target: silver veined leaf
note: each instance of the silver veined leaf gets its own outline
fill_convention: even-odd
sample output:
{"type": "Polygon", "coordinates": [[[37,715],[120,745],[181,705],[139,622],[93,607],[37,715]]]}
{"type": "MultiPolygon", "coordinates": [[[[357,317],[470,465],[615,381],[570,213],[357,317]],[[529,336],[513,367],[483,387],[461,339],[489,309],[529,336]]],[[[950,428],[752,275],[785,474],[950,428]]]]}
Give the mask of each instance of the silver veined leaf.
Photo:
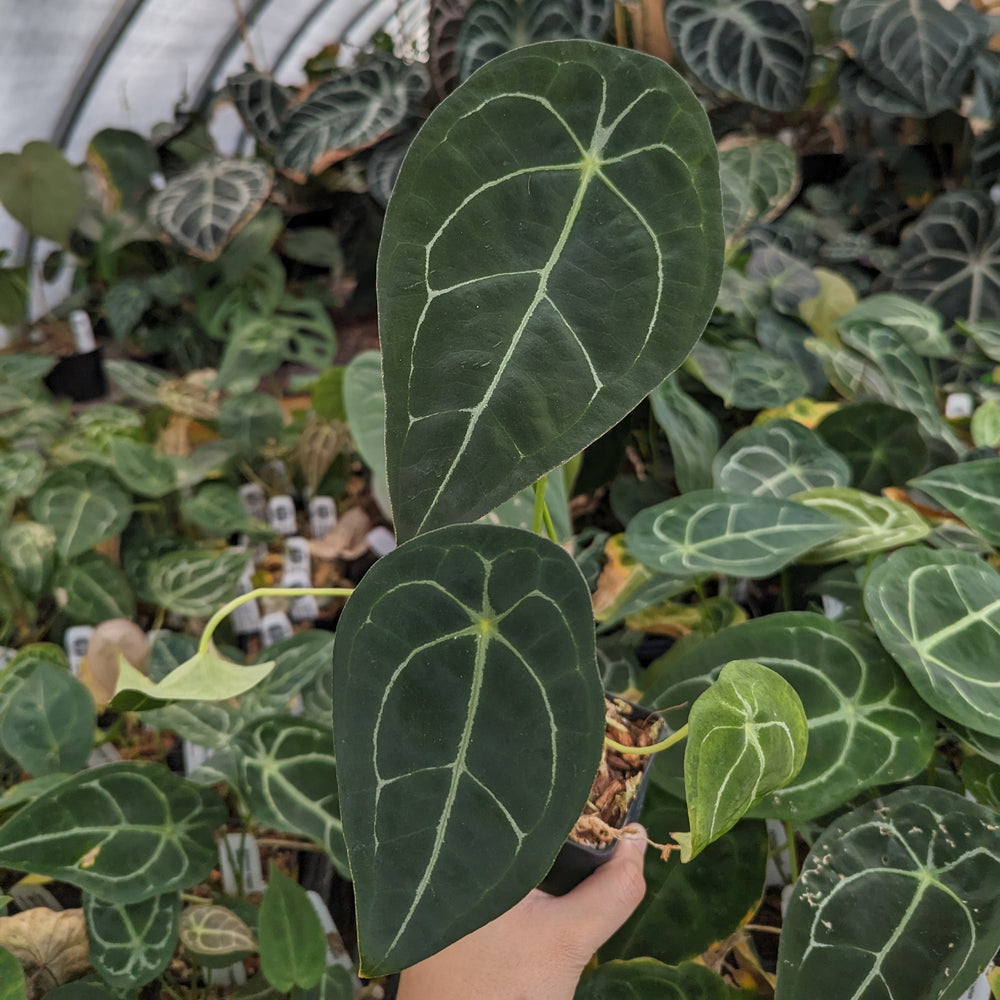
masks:
{"type": "Polygon", "coordinates": [[[458,84],[458,67],[456,53],[457,42],[463,19],[472,0],[431,0],[428,15],[428,68],[432,92],[438,101],[443,100],[458,84]]]}
{"type": "Polygon", "coordinates": [[[270,75],[249,67],[243,72],[228,79],[226,89],[245,126],[256,140],[270,147],[277,146],[284,120],[291,98],[289,91],[277,83],[270,75]]]}
{"type": "Polygon", "coordinates": [[[383,208],[387,205],[404,158],[416,133],[412,130],[406,130],[390,137],[377,144],[373,149],[367,165],[366,176],[369,192],[372,196],[383,208]]]}
{"type": "Polygon", "coordinates": [[[151,600],[176,614],[188,616],[208,616],[222,603],[235,595],[237,582],[246,569],[246,554],[238,552],[220,552],[207,549],[167,552],[154,558],[146,565],[144,573],[145,588],[151,600]]]}
{"type": "Polygon", "coordinates": [[[151,201],[148,209],[150,216],[170,238],[194,256],[213,261],[232,237],[260,208],[270,191],[273,179],[272,169],[261,161],[232,159],[210,159],[198,164],[172,179],[151,201]]]}
{"type": "Polygon", "coordinates": [[[722,399],[726,406],[750,410],[771,409],[785,405],[802,396],[808,391],[809,384],[808,377],[796,363],[773,355],[751,346],[738,350],[712,344],[702,340],[697,343],[685,363],[686,370],[722,399]]]}
{"type": "Polygon", "coordinates": [[[777,111],[794,111],[802,103],[813,46],[807,15],[799,0],[668,0],[665,4],[668,32],[685,64],[699,80],[717,94],[731,95],[762,108],[777,111]]]}
{"type": "Polygon", "coordinates": [[[796,195],[801,180],[797,154],[783,142],[771,139],[754,139],[733,144],[720,144],[720,174],[723,203],[723,217],[726,231],[727,247],[732,248],[738,245],[748,228],[755,222],[767,223],[780,215],[796,195]]]}
{"type": "Polygon", "coordinates": [[[935,309],[905,296],[889,293],[881,293],[867,297],[847,312],[837,318],[834,325],[837,330],[848,329],[858,324],[872,323],[888,327],[896,331],[914,351],[922,356],[943,358],[950,357],[953,349],[945,332],[942,316],[935,309]]]}
{"type": "Polygon", "coordinates": [[[358,65],[344,70],[320,85],[300,103],[289,109],[280,137],[276,162],[279,169],[298,180],[320,172],[359,149],[372,145],[403,122],[426,92],[427,86],[426,72],[420,64],[409,65],[385,53],[377,53],[358,65]]]}
{"type": "Polygon", "coordinates": [[[231,955],[234,962],[239,956],[256,950],[257,945],[250,927],[233,911],[223,905],[196,905],[185,908],[180,918],[178,931],[180,940],[184,947],[196,955],[217,958],[231,955]]]}
{"type": "Polygon", "coordinates": [[[30,599],[35,600],[42,595],[50,579],[55,563],[56,534],[51,527],[31,521],[16,521],[0,532],[0,561],[10,572],[19,590],[30,599]]]}
{"type": "Polygon", "coordinates": [[[928,494],[963,521],[996,548],[1000,548],[1000,458],[988,458],[946,466],[942,466],[911,481],[911,485],[928,494]]]}
{"type": "Polygon", "coordinates": [[[713,485],[711,467],[712,457],[718,449],[721,430],[714,416],[681,388],[676,374],[667,379],[648,396],[654,417],[668,439],[674,466],[674,477],[680,492],[685,493],[693,490],[709,488],[713,485]]]}

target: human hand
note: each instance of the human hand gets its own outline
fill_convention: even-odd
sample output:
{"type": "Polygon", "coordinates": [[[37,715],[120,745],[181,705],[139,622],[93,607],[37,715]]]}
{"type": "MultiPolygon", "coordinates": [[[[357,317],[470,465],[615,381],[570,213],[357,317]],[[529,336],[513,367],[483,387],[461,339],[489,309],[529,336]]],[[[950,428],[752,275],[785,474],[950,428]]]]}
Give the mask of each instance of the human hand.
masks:
{"type": "Polygon", "coordinates": [[[643,858],[647,840],[645,829],[633,823],[610,859],[567,895],[555,897],[535,889],[509,911],[436,954],[403,972],[396,1000],[552,1000],[572,1000],[579,977],[593,954],[630,916],[644,895],[643,858]]]}

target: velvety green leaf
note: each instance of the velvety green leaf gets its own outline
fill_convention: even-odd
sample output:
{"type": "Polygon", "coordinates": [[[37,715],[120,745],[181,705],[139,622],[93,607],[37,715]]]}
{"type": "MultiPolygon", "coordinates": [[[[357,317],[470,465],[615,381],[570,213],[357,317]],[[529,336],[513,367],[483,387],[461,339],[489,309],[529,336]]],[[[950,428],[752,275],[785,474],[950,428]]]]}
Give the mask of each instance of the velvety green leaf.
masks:
{"type": "Polygon", "coordinates": [[[839,534],[842,529],[832,517],[789,500],[772,497],[738,496],[704,489],[646,509],[632,519],[625,532],[628,551],[651,569],[673,574],[720,573],[743,577],[766,577],[776,572],[805,552],[839,534]]]}
{"type": "Polygon", "coordinates": [[[843,530],[837,537],[813,548],[800,559],[806,563],[834,562],[858,557],[912,543],[926,537],[931,527],[914,509],[907,504],[848,487],[830,487],[813,489],[793,496],[796,501],[842,522],[843,530]]]}
{"type": "Polygon", "coordinates": [[[118,341],[124,341],[134,330],[153,301],[152,295],[147,286],[135,279],[123,279],[109,288],[104,298],[103,306],[112,337],[118,341]]]}
{"type": "Polygon", "coordinates": [[[26,987],[23,969],[19,961],[7,950],[0,948],[0,1000],[24,1000],[26,993],[26,987]]]}
{"type": "Polygon", "coordinates": [[[686,963],[676,967],[663,964],[650,958],[638,958],[630,961],[615,961],[602,964],[582,978],[574,995],[574,1000],[748,1000],[757,994],[732,988],[716,973],[702,965],[686,963]]]}
{"type": "Polygon", "coordinates": [[[255,394],[248,396],[236,396],[227,398],[219,408],[219,428],[222,435],[245,457],[252,457],[270,442],[280,437],[283,426],[283,417],[280,405],[277,400],[267,394],[255,394]]]}
{"type": "Polygon", "coordinates": [[[175,776],[158,763],[123,762],[109,764],[74,775],[17,812],[0,829],[0,865],[52,876],[112,902],[135,902],[196,884],[218,863],[213,834],[226,818],[224,803],[214,791],[199,788],[175,776]]]}
{"type": "Polygon", "coordinates": [[[382,385],[381,356],[378,351],[363,351],[354,357],[345,369],[343,391],[348,423],[359,454],[371,472],[371,489],[380,508],[387,516],[391,511],[386,473],[385,425],[385,398],[382,385]]]}
{"type": "Polygon", "coordinates": [[[45,467],[45,460],[41,455],[33,452],[14,451],[0,454],[0,497],[5,494],[15,497],[28,497],[32,495],[43,478],[45,467]]]}
{"type": "Polygon", "coordinates": [[[577,38],[601,41],[607,31],[614,7],[610,0],[530,0],[517,4],[510,4],[500,0],[473,0],[465,12],[457,38],[456,51],[459,79],[464,80],[491,59],[518,47],[537,42],[577,38]]]}
{"type": "Polygon", "coordinates": [[[386,53],[376,53],[353,67],[339,70],[332,78],[322,83],[303,101],[293,107],[286,117],[280,133],[276,163],[279,169],[300,180],[318,173],[357,150],[369,146],[399,125],[422,98],[427,88],[426,72],[420,64],[408,65],[386,53]]]}
{"type": "Polygon", "coordinates": [[[273,535],[273,530],[266,523],[251,518],[241,500],[237,489],[229,484],[212,482],[202,485],[197,492],[181,500],[181,514],[184,520],[195,526],[210,537],[225,538],[237,533],[253,534],[259,537],[273,535]]]}
{"type": "Polygon", "coordinates": [[[44,479],[31,499],[30,508],[36,521],[50,526],[56,532],[57,550],[65,560],[86,551],[99,542],[118,534],[125,526],[131,513],[130,498],[114,478],[99,466],[88,463],[79,463],[56,469],[44,479]]]}
{"type": "Polygon", "coordinates": [[[116,618],[133,619],[135,612],[135,596],[128,580],[120,568],[108,557],[96,552],[87,552],[57,572],[54,581],[54,594],[62,606],[62,611],[71,623],[96,625],[103,621],[116,618]]]}
{"type": "Polygon", "coordinates": [[[87,146],[87,165],[98,173],[110,192],[117,208],[135,208],[150,189],[150,177],[160,169],[160,162],[156,152],[150,141],[134,132],[122,129],[106,128],[96,133],[87,146]]]}
{"type": "Polygon", "coordinates": [[[817,434],[794,420],[777,419],[746,428],[731,437],[715,456],[712,467],[716,487],[724,492],[786,498],[811,488],[845,486],[850,480],[850,468],[844,458],[827,446],[817,434]]]}
{"type": "Polygon", "coordinates": [[[0,796],[0,812],[10,809],[17,808],[37,798],[67,778],[68,774],[52,774],[42,777],[22,781],[8,789],[0,796]]]}
{"type": "Polygon", "coordinates": [[[326,667],[332,662],[334,634],[321,629],[311,629],[279,641],[267,647],[258,654],[258,658],[274,661],[274,668],[248,697],[259,701],[265,713],[286,705],[326,667]]]}
{"type": "Polygon", "coordinates": [[[373,976],[415,963],[508,909],[545,875],[586,800],[600,756],[604,706],[595,659],[590,593],[571,557],[555,544],[519,529],[480,525],[442,528],[401,545],[370,568],[341,614],[334,652],[334,726],[342,816],[355,886],[363,973],[373,976]]]}
{"type": "MultiPolygon", "coordinates": [[[[826,395],[829,382],[821,360],[810,347],[815,332],[805,321],[794,316],[781,313],[770,307],[764,307],[757,313],[755,333],[758,342],[766,353],[797,367],[806,378],[808,396],[820,398],[826,395]]],[[[812,321],[817,324],[823,321],[826,311],[825,307],[819,304],[823,301],[822,295],[805,301],[818,303],[812,321]]],[[[800,313],[806,307],[804,302],[799,308],[800,313]]],[[[788,405],[795,406],[798,400],[794,400],[788,405]]]]}
{"type": "Polygon", "coordinates": [[[19,590],[30,599],[35,600],[42,595],[50,579],[55,563],[55,550],[56,536],[51,527],[30,521],[19,521],[11,524],[0,532],[0,561],[10,572],[19,590]]]}
{"type": "Polygon", "coordinates": [[[975,446],[992,448],[1000,450],[1000,400],[988,399],[978,406],[973,414],[970,425],[970,431],[975,446]]]}
{"type": "Polygon", "coordinates": [[[166,968],[176,949],[180,900],[177,893],[173,892],[134,902],[107,902],[87,892],[83,896],[83,907],[87,924],[90,961],[107,984],[123,991],[144,985],[154,979],[166,968]]]}
{"type": "Polygon", "coordinates": [[[479,517],[579,451],[624,416],[680,363],[703,328],[714,303],[721,267],[722,233],[715,149],[704,112],[682,80],[661,60],[590,41],[544,42],[497,57],[435,109],[410,148],[388,210],[379,261],[379,300],[385,389],[387,466],[397,532],[403,538],[438,525],[479,517]],[[502,235],[492,223],[504,218],[502,235]]]}
{"type": "MultiPolygon", "coordinates": [[[[727,939],[757,907],[762,896],[769,844],[764,822],[747,820],[736,824],[727,835],[709,845],[688,864],[665,863],[656,851],[647,851],[644,867],[647,890],[637,910],[600,950],[601,961],[647,957],[673,965],[702,954],[715,942],[727,939]]],[[[652,839],[664,843],[672,831],[682,829],[687,819],[684,803],[651,784],[648,788],[641,818],[652,839]]]]}
{"type": "Polygon", "coordinates": [[[291,96],[287,88],[280,85],[268,74],[263,73],[248,66],[243,72],[226,80],[226,89],[244,124],[257,141],[272,147],[277,145],[291,96]]]}
{"type": "Polygon", "coordinates": [[[986,757],[977,755],[965,758],[962,763],[961,772],[962,781],[967,791],[981,804],[1000,812],[1000,766],[986,757]]]}
{"type": "Polygon", "coordinates": [[[974,59],[989,34],[985,19],[964,4],[947,9],[936,0],[842,0],[834,10],[834,28],[844,39],[863,73],[872,81],[859,92],[877,110],[922,117],[928,117],[959,105],[974,59]]]}
{"type": "Polygon", "coordinates": [[[987,319],[979,322],[957,322],[958,328],[972,340],[986,356],[992,360],[1000,362],[1000,321],[987,319]]]}
{"type": "Polygon", "coordinates": [[[233,707],[222,704],[191,702],[176,702],[156,709],[143,710],[142,720],[145,725],[164,731],[174,732],[181,738],[210,749],[218,749],[230,744],[235,732],[242,723],[233,707]]]}
{"type": "Polygon", "coordinates": [[[167,553],[152,559],[146,568],[146,586],[151,597],[157,604],[179,615],[190,616],[208,616],[227,600],[235,596],[237,582],[247,567],[247,555],[238,551],[222,552],[192,549],[167,553]]]}
{"type": "MultiPolygon", "coordinates": [[[[808,751],[801,773],[788,787],[772,794],[752,814],[801,821],[825,815],[866,788],[911,778],[925,767],[933,750],[935,717],[881,647],[866,631],[830,621],[821,615],[805,612],[778,613],[725,629],[673,660],[668,671],[644,695],[645,703],[663,712],[669,725],[675,730],[685,723],[689,707],[730,659],[747,656],[781,674],[797,691],[805,709],[809,727],[808,751]]],[[[651,779],[677,795],[683,795],[683,747],[676,747],[660,753],[651,779]]]]}
{"type": "Polygon", "coordinates": [[[115,438],[111,445],[111,455],[113,460],[115,473],[129,488],[133,493],[158,499],[173,491],[178,486],[174,467],[167,456],[161,454],[148,444],[126,438],[115,438]]]}
{"type": "Polygon", "coordinates": [[[665,434],[670,445],[674,466],[674,476],[679,490],[683,493],[712,487],[711,457],[718,449],[721,433],[718,423],[712,414],[681,389],[677,377],[673,375],[650,393],[649,398],[654,417],[665,434]]]}
{"type": "Polygon", "coordinates": [[[20,153],[0,153],[0,202],[7,213],[34,235],[66,246],[83,203],[83,184],[79,171],[68,162],[61,149],[47,142],[35,141],[26,144],[20,153]]]}
{"type": "Polygon", "coordinates": [[[777,1000],[815,1000],[817,984],[823,983],[824,995],[841,1000],[878,996],[955,1000],[965,994],[995,952],[1000,935],[1000,902],[994,889],[1000,874],[1000,843],[996,813],[941,788],[912,787],[866,804],[833,823],[817,840],[793,892],[783,924],[779,950],[777,1000]]]}
{"type": "MultiPolygon", "coordinates": [[[[960,317],[974,323],[1000,315],[1000,232],[995,209],[987,195],[972,191],[954,191],[938,197],[922,214],[900,248],[899,266],[893,278],[893,289],[939,310],[948,322],[960,317]]],[[[935,1],[923,0],[922,6],[935,1]]]]}
{"type": "Polygon", "coordinates": [[[805,394],[809,386],[807,376],[796,364],[751,347],[738,351],[701,341],[695,346],[684,368],[701,381],[729,407],[751,410],[780,407],[805,394]]]}
{"type": "Polygon", "coordinates": [[[1000,547],[1000,458],[992,458],[940,467],[912,481],[911,485],[930,495],[944,507],[958,517],[995,547],[1000,547]]]}
{"type": "Polygon", "coordinates": [[[232,909],[219,905],[197,905],[187,907],[180,916],[179,937],[185,948],[197,955],[218,958],[230,955],[234,962],[239,956],[256,950],[257,946],[250,928],[232,909]]]}
{"type": "Polygon", "coordinates": [[[793,149],[782,142],[767,138],[752,140],[720,151],[720,173],[723,201],[723,216],[728,246],[732,248],[739,245],[751,224],[757,221],[764,223],[771,221],[785,209],[797,192],[800,182],[798,159],[793,149]]]}
{"type": "Polygon", "coordinates": [[[269,872],[269,885],[261,903],[259,918],[259,928],[261,969],[269,982],[284,993],[296,987],[307,989],[316,986],[321,979],[325,965],[327,942],[318,917],[303,889],[272,863],[269,872]]]}
{"type": "Polygon", "coordinates": [[[338,799],[337,773],[332,732],[329,723],[321,724],[279,715],[260,720],[240,732],[235,741],[240,783],[252,815],[259,822],[309,837],[324,847],[343,877],[350,878],[338,799]]]}
{"type": "Polygon", "coordinates": [[[209,260],[215,259],[238,228],[256,213],[269,193],[273,179],[271,168],[260,160],[214,159],[204,160],[173,178],[149,203],[149,214],[168,236],[194,256],[209,260]]]}
{"type": "Polygon", "coordinates": [[[1000,627],[1000,573],[976,556],[955,550],[930,551],[919,547],[900,550],[872,572],[865,590],[865,606],[877,635],[926,702],[945,716],[990,735],[1000,736],[1000,683],[997,679],[995,650],[1000,627]]]}
{"type": "Polygon", "coordinates": [[[904,296],[890,293],[882,293],[867,297],[836,320],[835,326],[841,330],[872,324],[888,327],[898,333],[913,350],[921,356],[943,358],[951,356],[952,348],[944,329],[942,317],[936,310],[904,296]]]}
{"type": "Polygon", "coordinates": [[[787,785],[800,771],[805,759],[808,734],[807,720],[801,702],[793,687],[782,676],[752,660],[733,660],[724,666],[711,686],[691,706],[685,752],[684,774],[690,832],[671,834],[681,845],[681,860],[686,863],[731,828],[766,795],[787,785]]]}
{"type": "Polygon", "coordinates": [[[927,466],[927,445],[919,431],[919,423],[913,414],[884,403],[868,401],[844,406],[825,417],[816,428],[817,432],[829,445],[846,458],[852,469],[852,483],[858,489],[877,495],[885,486],[901,486],[927,466]]]}
{"type": "Polygon", "coordinates": [[[5,705],[0,718],[0,746],[30,774],[36,777],[57,773],[72,773],[83,768],[93,747],[96,722],[96,712],[93,698],[87,688],[64,668],[45,662],[40,662],[16,684],[4,688],[5,705]]]}
{"type": "Polygon", "coordinates": [[[769,110],[786,111],[797,110],[802,103],[812,50],[812,39],[806,12],[796,0],[771,0],[763,4],[748,0],[671,0],[665,4],[668,32],[681,57],[694,75],[714,93],[730,95],[769,110]]]}

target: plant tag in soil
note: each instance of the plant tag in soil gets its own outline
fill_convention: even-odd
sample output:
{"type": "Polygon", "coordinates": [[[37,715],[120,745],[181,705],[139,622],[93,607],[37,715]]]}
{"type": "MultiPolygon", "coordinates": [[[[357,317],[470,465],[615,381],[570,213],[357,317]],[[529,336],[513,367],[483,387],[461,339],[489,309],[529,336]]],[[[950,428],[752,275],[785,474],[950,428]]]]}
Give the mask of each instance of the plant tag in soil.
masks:
{"type": "MultiPolygon", "coordinates": [[[[319,617],[319,610],[317,601],[314,595],[306,594],[292,599],[289,608],[289,614],[292,621],[297,622],[313,620],[319,617]]],[[[283,585],[292,588],[307,588],[311,585],[308,577],[301,575],[291,575],[285,580],[283,585]]]]}
{"type": "Polygon", "coordinates": [[[10,647],[0,646],[0,670],[3,670],[8,664],[17,654],[17,650],[10,647]]]}
{"type": "Polygon", "coordinates": [[[267,503],[267,522],[274,530],[285,536],[292,536],[296,534],[297,530],[294,501],[291,496],[284,494],[273,496],[267,503]]]}
{"type": "Polygon", "coordinates": [[[237,962],[228,967],[207,969],[210,985],[228,986],[245,984],[247,980],[246,970],[242,962],[237,962]]]}
{"type": "Polygon", "coordinates": [[[285,613],[280,611],[266,614],[261,618],[259,631],[264,648],[284,639],[291,637],[294,633],[290,619],[285,613]]]}
{"type": "Polygon", "coordinates": [[[235,832],[224,835],[219,842],[220,873],[224,891],[231,894],[237,893],[236,869],[241,872],[243,893],[263,892],[267,886],[263,873],[259,849],[254,835],[235,832]]]}
{"type": "Polygon", "coordinates": [[[60,911],[64,909],[52,892],[43,886],[30,884],[17,884],[9,889],[8,893],[20,910],[24,911],[30,909],[42,907],[55,911],[60,911]]]}
{"type": "Polygon", "coordinates": [[[89,768],[99,767],[105,764],[119,762],[123,759],[120,753],[113,743],[105,743],[94,748],[91,752],[87,759],[86,766],[89,768]]]}
{"type": "Polygon", "coordinates": [[[182,751],[185,774],[189,775],[194,772],[197,768],[204,764],[208,757],[210,752],[208,748],[192,742],[185,740],[182,743],[182,751]]]}
{"type": "Polygon", "coordinates": [[[328,942],[326,961],[327,966],[334,965],[339,965],[353,972],[353,964],[341,937],[339,931],[327,906],[316,891],[310,890],[306,894],[318,917],[328,942]]]}
{"type": "Polygon", "coordinates": [[[365,537],[366,542],[371,550],[378,556],[383,556],[396,549],[396,540],[393,534],[388,529],[383,526],[377,526],[369,532],[365,537]]]}
{"type": "Polygon", "coordinates": [[[333,529],[337,522],[337,510],[333,498],[326,496],[316,496],[310,500],[308,507],[310,522],[310,531],[312,539],[322,539],[333,529]]]}
{"type": "Polygon", "coordinates": [[[68,658],[70,669],[75,677],[79,674],[80,666],[86,654],[93,628],[86,625],[80,625],[67,628],[64,638],[64,647],[68,658]]]}
{"type": "Polygon", "coordinates": [[[265,521],[267,517],[267,503],[263,489],[255,483],[247,483],[240,487],[238,493],[244,508],[251,517],[260,521],[265,521]]]}
{"type": "Polygon", "coordinates": [[[301,586],[301,584],[290,582],[294,578],[309,578],[311,565],[308,539],[301,536],[288,536],[285,541],[282,586],[301,586]]]}
{"type": "MultiPolygon", "coordinates": [[[[254,634],[260,632],[261,618],[258,602],[254,600],[235,608],[229,618],[235,633],[240,636],[254,634]]],[[[249,594],[254,587],[249,572],[240,578],[237,589],[240,595],[249,594]]]]}
{"type": "Polygon", "coordinates": [[[843,614],[846,609],[845,604],[838,599],[832,596],[823,594],[822,601],[823,613],[828,619],[833,620],[839,619],[843,614]]]}
{"type": "Polygon", "coordinates": [[[966,419],[972,416],[974,405],[974,401],[972,395],[968,393],[958,392],[947,395],[945,402],[945,417],[948,419],[966,419]]]}

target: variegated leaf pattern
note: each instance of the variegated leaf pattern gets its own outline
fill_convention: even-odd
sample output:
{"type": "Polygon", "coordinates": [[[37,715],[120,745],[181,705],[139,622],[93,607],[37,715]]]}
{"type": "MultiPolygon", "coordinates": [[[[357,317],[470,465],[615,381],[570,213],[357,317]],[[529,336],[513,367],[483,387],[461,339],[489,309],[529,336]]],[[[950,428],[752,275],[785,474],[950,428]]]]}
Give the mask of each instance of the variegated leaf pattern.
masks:
{"type": "Polygon", "coordinates": [[[243,72],[227,80],[226,89],[246,128],[256,140],[270,147],[277,145],[291,98],[289,91],[277,83],[270,75],[249,67],[243,72]]]}
{"type": "Polygon", "coordinates": [[[798,159],[794,151],[784,143],[773,139],[756,139],[720,149],[720,175],[722,191],[723,217],[726,233],[727,247],[734,248],[740,244],[748,228],[755,222],[767,223],[780,215],[796,195],[800,182],[798,159]]]}
{"type": "Polygon", "coordinates": [[[256,950],[256,943],[250,927],[235,913],[227,907],[219,905],[198,905],[185,908],[180,918],[178,930],[180,940],[186,949],[198,956],[210,956],[214,959],[232,955],[244,954],[256,950]]]}
{"type": "MultiPolygon", "coordinates": [[[[675,730],[684,724],[690,705],[710,684],[727,661],[747,656],[781,674],[798,691],[809,722],[809,747],[802,770],[791,784],[767,797],[751,814],[800,821],[825,815],[866,788],[901,781],[922,771],[933,752],[935,717],[876,640],[860,628],[839,624],[811,612],[776,613],[722,630],[671,663],[669,671],[645,694],[644,702],[664,712],[668,723],[675,730]]],[[[677,795],[683,795],[683,750],[678,747],[660,753],[651,779],[677,795]]]]}
{"type": "Polygon", "coordinates": [[[39,598],[45,591],[55,565],[56,536],[52,527],[31,521],[18,521],[10,524],[0,532],[0,561],[10,572],[18,588],[24,595],[33,600],[39,598]]]}
{"type": "Polygon", "coordinates": [[[108,902],[90,893],[83,893],[83,908],[86,919],[90,961],[105,983],[117,989],[128,990],[147,984],[163,972],[173,955],[177,944],[180,900],[176,891],[135,902],[108,902]]]}
{"type": "Polygon", "coordinates": [[[279,169],[300,180],[319,173],[355,151],[372,145],[403,122],[417,106],[427,90],[426,70],[419,64],[408,65],[386,53],[376,53],[353,67],[339,71],[335,76],[321,84],[304,100],[290,109],[281,132],[276,160],[279,169]]]}
{"type": "Polygon", "coordinates": [[[197,788],[156,763],[123,762],[109,764],[74,775],[23,807],[0,828],[0,865],[58,878],[111,902],[136,902],[193,885],[206,876],[218,860],[213,834],[226,818],[225,804],[214,790],[197,788]]]}
{"type": "Polygon", "coordinates": [[[871,802],[838,819],[817,840],[802,869],[783,922],[778,959],[776,1000],[814,1000],[818,982],[829,1000],[959,1000],[968,990],[1000,945],[1000,898],[994,890],[1000,877],[1000,833],[995,812],[939,787],[912,787],[871,802]]]}
{"type": "Polygon", "coordinates": [[[788,784],[800,771],[805,760],[809,729],[801,701],[793,687],[782,676],[754,661],[742,659],[726,663],[711,686],[692,704],[688,719],[689,730],[685,747],[684,776],[690,832],[671,834],[681,846],[681,860],[686,863],[737,823],[748,810],[765,796],[788,784]]]}
{"type": "Polygon", "coordinates": [[[462,21],[472,0],[431,0],[427,17],[428,23],[428,60],[427,64],[433,96],[440,102],[454,89],[458,82],[457,43],[462,21]]]}
{"type": "Polygon", "coordinates": [[[42,454],[14,451],[0,454],[0,497],[27,497],[32,495],[44,476],[46,462],[42,454]]]}
{"type": "Polygon", "coordinates": [[[1000,682],[996,668],[996,651],[1000,633],[1000,573],[977,556],[956,550],[934,551],[920,547],[897,551],[872,572],[863,596],[871,622],[884,646],[898,662],[924,700],[943,715],[994,737],[1000,736],[1000,682]]]}
{"type": "Polygon", "coordinates": [[[789,111],[798,108],[802,102],[813,45],[808,20],[800,0],[666,0],[665,9],[669,34],[685,64],[702,83],[716,94],[729,95],[768,110],[789,111]]]}
{"type": "Polygon", "coordinates": [[[866,298],[836,320],[835,327],[840,330],[845,330],[857,325],[875,324],[891,328],[920,356],[943,358],[951,356],[952,347],[946,334],[941,314],[931,307],[905,296],[892,293],[879,293],[866,298]]]}
{"type": "Polygon", "coordinates": [[[150,600],[180,616],[208,616],[222,603],[235,595],[237,582],[246,569],[246,555],[239,552],[219,552],[215,550],[204,549],[170,552],[152,559],[145,569],[144,581],[150,600]]]}
{"type": "Polygon", "coordinates": [[[386,451],[396,530],[402,539],[435,526],[478,518],[571,457],[625,415],[679,364],[711,315],[721,269],[722,233],[716,158],[704,112],[682,80],[662,60],[591,41],[542,42],[497,57],[435,109],[410,148],[387,213],[378,276],[386,408],[386,451]],[[509,219],[502,238],[490,219],[509,219]],[[554,391],[570,383],[584,388],[572,394],[554,391]]]}
{"type": "Polygon", "coordinates": [[[985,19],[968,5],[956,4],[947,9],[937,0],[843,0],[834,7],[834,27],[851,49],[862,79],[857,82],[857,95],[871,107],[893,114],[927,117],[959,105],[976,55],[983,49],[989,33],[985,19]]]}
{"type": "Polygon", "coordinates": [[[54,587],[65,597],[65,605],[62,610],[71,623],[96,625],[103,621],[114,618],[134,618],[137,597],[129,580],[119,567],[108,557],[97,552],[86,552],[56,572],[53,582],[54,587]]]}
{"type": "Polygon", "coordinates": [[[911,481],[911,485],[928,494],[963,521],[995,547],[1000,547],[1000,458],[989,458],[940,467],[911,481]]]}
{"type": "Polygon", "coordinates": [[[715,486],[723,492],[787,498],[802,491],[820,487],[846,486],[850,481],[851,471],[847,461],[830,447],[813,431],[795,421],[784,419],[775,419],[760,425],[751,426],[732,436],[714,457],[712,468],[715,486]]]}
{"type": "Polygon", "coordinates": [[[842,522],[843,530],[838,537],[817,546],[804,555],[800,561],[807,563],[821,563],[852,559],[919,541],[929,533],[930,525],[910,506],[898,501],[846,487],[814,488],[794,496],[795,500],[817,511],[821,511],[842,522]]]}
{"type": "Polygon", "coordinates": [[[334,652],[334,728],[342,816],[356,894],[362,975],[378,975],[419,961],[508,909],[545,875],[585,802],[600,756],[604,719],[589,590],[575,563],[558,545],[520,529],[474,524],[437,529],[402,544],[370,568],[341,614],[334,652]]]}
{"type": "Polygon", "coordinates": [[[173,178],[151,201],[148,209],[150,217],[168,236],[192,255],[203,259],[214,260],[237,230],[256,213],[270,192],[273,176],[271,168],[259,160],[211,159],[198,164],[173,178]]]}
{"type": "Polygon", "coordinates": [[[778,408],[807,393],[809,386],[808,378],[798,364],[751,347],[737,350],[702,341],[696,344],[685,364],[685,369],[701,381],[729,407],[752,410],[778,408]]]}
{"type": "Polygon", "coordinates": [[[522,0],[518,3],[510,3],[505,0],[472,0],[464,16],[458,35],[456,50],[459,80],[464,80],[489,60],[520,46],[542,41],[579,38],[600,41],[608,29],[614,8],[613,0],[522,0]]]}
{"type": "MultiPolygon", "coordinates": [[[[958,321],[956,325],[989,359],[1000,362],[1000,321],[994,320],[986,320],[979,322],[966,322],[958,321]]],[[[0,468],[4,459],[9,456],[2,456],[0,460],[0,468]]],[[[2,479],[0,479],[0,486],[2,486],[2,479]]]]}
{"type": "Polygon", "coordinates": [[[948,322],[959,317],[974,322],[991,319],[1000,314],[1000,227],[995,208],[986,194],[972,191],[956,191],[940,196],[923,212],[907,238],[901,243],[898,265],[892,280],[893,290],[911,296],[940,311],[948,322]]]}
{"type": "Polygon", "coordinates": [[[752,578],[770,576],[805,552],[840,533],[843,527],[830,516],[789,500],[772,497],[741,496],[702,489],[645,509],[631,520],[626,531],[626,547],[638,559],[652,569],[672,574],[719,573],[752,578]]]}
{"type": "Polygon", "coordinates": [[[331,727],[302,719],[281,715],[267,717],[243,729],[235,740],[236,756],[240,784],[252,814],[260,822],[307,836],[323,846],[342,875],[351,878],[339,809],[336,765],[331,727]]]}

